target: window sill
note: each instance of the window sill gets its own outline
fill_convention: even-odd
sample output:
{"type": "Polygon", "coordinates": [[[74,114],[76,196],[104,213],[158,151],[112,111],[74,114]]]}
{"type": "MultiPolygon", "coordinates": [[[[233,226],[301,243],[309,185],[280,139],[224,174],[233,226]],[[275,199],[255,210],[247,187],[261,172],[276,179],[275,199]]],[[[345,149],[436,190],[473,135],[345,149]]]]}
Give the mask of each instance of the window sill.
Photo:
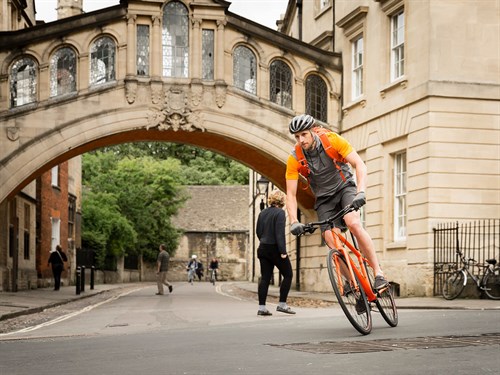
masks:
{"type": "Polygon", "coordinates": [[[390,251],[391,250],[406,250],[407,247],[406,240],[400,240],[402,241],[393,242],[386,245],[386,249],[390,251]]]}
{"type": "Polygon", "coordinates": [[[357,107],[359,107],[364,108],[366,105],[366,97],[363,95],[362,95],[355,100],[349,103],[342,107],[342,109],[344,117],[345,117],[348,115],[349,111],[357,107]]]}
{"type": "Polygon", "coordinates": [[[407,86],[408,82],[408,80],[406,76],[401,76],[403,77],[399,77],[396,81],[391,82],[391,83],[380,90],[380,94],[382,98],[385,98],[387,92],[391,91],[397,88],[398,87],[402,87],[404,90],[407,86]]]}
{"type": "Polygon", "coordinates": [[[314,17],[316,21],[319,18],[329,10],[332,8],[332,4],[330,4],[322,8],[316,13],[314,17]]]}

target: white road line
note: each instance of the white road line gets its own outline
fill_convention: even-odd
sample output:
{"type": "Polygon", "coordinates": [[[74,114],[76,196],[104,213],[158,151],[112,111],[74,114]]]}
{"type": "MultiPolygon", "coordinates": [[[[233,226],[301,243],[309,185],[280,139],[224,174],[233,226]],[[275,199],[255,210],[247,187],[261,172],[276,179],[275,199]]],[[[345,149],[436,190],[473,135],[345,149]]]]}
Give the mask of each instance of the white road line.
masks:
{"type": "Polygon", "coordinates": [[[15,334],[24,333],[34,331],[41,328],[55,324],[71,318],[73,317],[92,310],[93,309],[109,302],[116,300],[121,297],[122,297],[139,290],[144,288],[142,287],[140,288],[134,289],[130,291],[124,292],[116,296],[114,296],[104,301],[98,303],[94,305],[88,306],[78,311],[70,313],[46,322],[30,327],[24,328],[20,330],[6,333],[0,334],[0,338],[3,337],[15,334]]]}

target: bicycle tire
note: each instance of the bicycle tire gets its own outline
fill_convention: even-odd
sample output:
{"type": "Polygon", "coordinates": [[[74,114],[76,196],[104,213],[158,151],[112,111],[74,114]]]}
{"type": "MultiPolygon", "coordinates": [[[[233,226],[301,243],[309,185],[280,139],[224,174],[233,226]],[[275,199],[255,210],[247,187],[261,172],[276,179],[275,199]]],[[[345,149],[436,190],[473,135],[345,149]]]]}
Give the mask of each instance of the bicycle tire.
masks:
{"type": "Polygon", "coordinates": [[[360,286],[359,281],[355,275],[355,285],[351,285],[350,281],[341,273],[339,268],[342,263],[347,267],[347,264],[342,254],[335,250],[329,250],[327,261],[327,266],[331,283],[338,302],[349,321],[356,330],[364,335],[370,334],[372,327],[372,320],[370,306],[363,290],[360,286]],[[364,312],[357,313],[356,308],[356,303],[361,303],[364,308],[364,312]],[[346,292],[344,286],[350,286],[350,291],[346,292]]]}
{"type": "Polygon", "coordinates": [[[456,298],[461,294],[465,287],[465,275],[463,270],[459,270],[446,277],[442,289],[442,294],[444,298],[448,300],[452,300],[456,298]]]}
{"type": "Polygon", "coordinates": [[[486,273],[483,278],[484,293],[491,299],[498,300],[500,299],[500,267],[496,267],[492,270],[488,269],[486,273]]]}
{"type": "Polygon", "coordinates": [[[375,277],[373,269],[365,260],[364,265],[367,271],[368,278],[372,287],[372,289],[377,296],[375,303],[379,312],[388,325],[395,328],[398,324],[398,315],[397,308],[395,302],[393,289],[391,285],[378,291],[373,288],[374,284],[375,277]]]}

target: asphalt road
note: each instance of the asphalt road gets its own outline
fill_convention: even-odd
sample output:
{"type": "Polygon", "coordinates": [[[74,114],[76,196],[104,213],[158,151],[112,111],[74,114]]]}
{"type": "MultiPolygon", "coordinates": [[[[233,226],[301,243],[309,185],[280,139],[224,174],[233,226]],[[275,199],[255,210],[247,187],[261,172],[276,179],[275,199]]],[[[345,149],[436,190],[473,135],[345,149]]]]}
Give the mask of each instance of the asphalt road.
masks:
{"type": "Polygon", "coordinates": [[[454,310],[401,310],[398,328],[391,328],[375,313],[372,334],[362,337],[349,323],[338,306],[313,308],[296,307],[297,314],[293,316],[275,312],[275,305],[268,305],[274,313],[271,317],[257,317],[257,302],[228,289],[229,285],[219,284],[215,287],[208,283],[178,284],[171,295],[156,296],[154,286],[131,289],[84,306],[66,307],[64,311],[53,312],[30,327],[0,335],[0,375],[33,374],[141,374],[146,373],[169,374],[273,374],[331,374],[335,373],[368,374],[497,374],[500,367],[500,312],[493,310],[482,311],[454,310]]]}

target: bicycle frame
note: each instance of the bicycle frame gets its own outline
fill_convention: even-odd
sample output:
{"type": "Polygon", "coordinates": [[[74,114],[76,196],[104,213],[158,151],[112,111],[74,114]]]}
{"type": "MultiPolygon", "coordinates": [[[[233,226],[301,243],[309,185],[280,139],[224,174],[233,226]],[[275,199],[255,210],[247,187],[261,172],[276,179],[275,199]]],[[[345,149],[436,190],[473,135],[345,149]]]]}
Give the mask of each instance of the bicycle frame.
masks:
{"type": "MultiPolygon", "coordinates": [[[[354,274],[357,277],[362,287],[369,302],[373,302],[377,299],[377,295],[373,292],[364,263],[365,262],[369,263],[367,259],[362,255],[360,251],[353,246],[342,234],[332,229],[333,237],[336,250],[343,254],[349,270],[351,280],[355,279],[354,274]],[[355,257],[357,259],[359,266],[355,264],[349,253],[345,248],[345,245],[355,257]]],[[[340,285],[341,291],[343,294],[344,285],[340,285]]],[[[340,270],[339,264],[337,264],[337,270],[340,270]]]]}

